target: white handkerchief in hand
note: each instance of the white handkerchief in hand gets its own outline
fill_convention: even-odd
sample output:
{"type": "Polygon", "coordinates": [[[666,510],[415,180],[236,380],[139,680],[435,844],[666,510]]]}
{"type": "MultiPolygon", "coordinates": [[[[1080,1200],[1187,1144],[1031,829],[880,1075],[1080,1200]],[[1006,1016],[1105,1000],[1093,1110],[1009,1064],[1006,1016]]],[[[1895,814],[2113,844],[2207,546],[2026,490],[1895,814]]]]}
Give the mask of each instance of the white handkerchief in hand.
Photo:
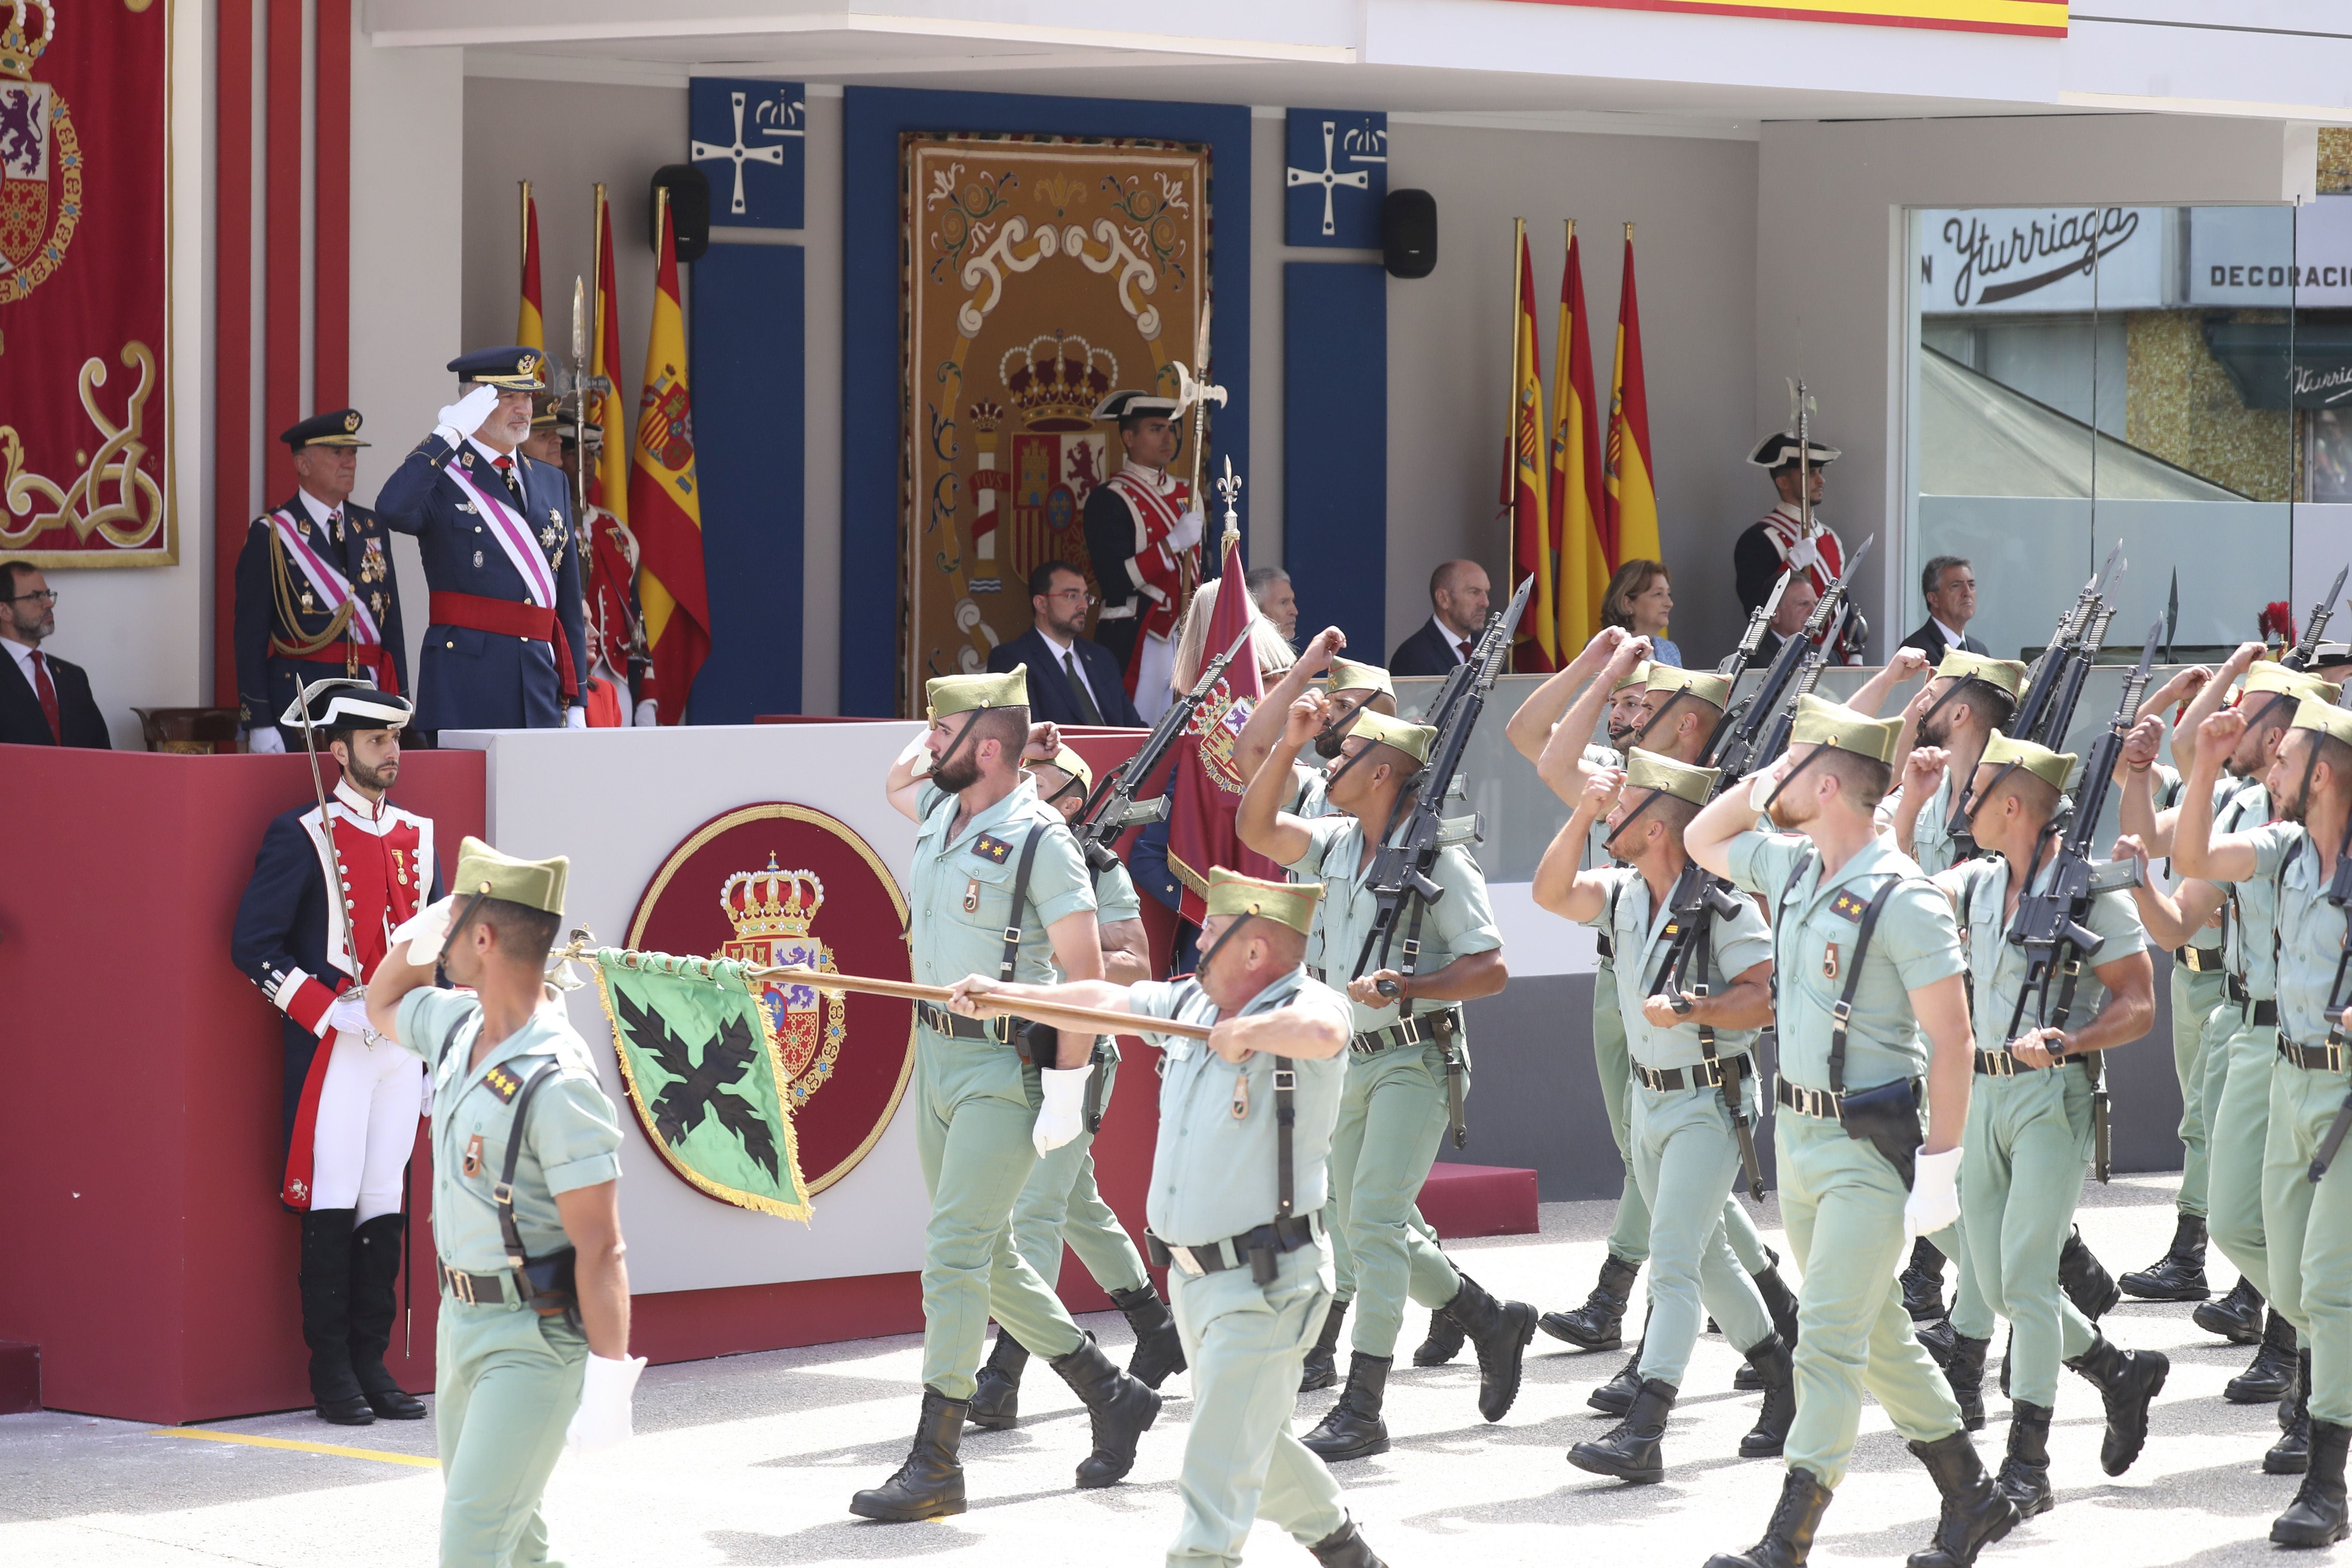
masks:
{"type": "Polygon", "coordinates": [[[632,1401],[634,1388],[646,1363],[646,1357],[607,1358],[591,1354],[586,1361],[581,1403],[566,1432],[567,1447],[575,1454],[589,1455],[616,1447],[633,1436],[632,1401]]]}

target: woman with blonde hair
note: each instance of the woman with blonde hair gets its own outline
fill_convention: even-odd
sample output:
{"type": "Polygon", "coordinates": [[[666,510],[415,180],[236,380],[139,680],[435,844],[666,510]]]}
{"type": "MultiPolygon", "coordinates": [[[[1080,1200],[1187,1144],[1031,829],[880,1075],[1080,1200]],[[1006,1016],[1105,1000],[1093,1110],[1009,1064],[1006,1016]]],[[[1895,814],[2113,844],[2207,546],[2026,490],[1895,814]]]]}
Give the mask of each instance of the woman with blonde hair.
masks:
{"type": "Polygon", "coordinates": [[[1680,668],[1684,661],[1677,647],[1664,637],[1674,605],[1667,568],[1660,561],[1635,558],[1623,563],[1612,576],[1604,594],[1601,625],[1623,627],[1633,635],[1651,638],[1653,662],[1680,668]]]}
{"type": "MultiPolygon", "coordinates": [[[[1207,630],[1214,616],[1219,579],[1210,579],[1200,584],[1177,628],[1171,681],[1171,691],[1179,697],[1190,691],[1205,663],[1224,649],[1204,650],[1207,630]]],[[[1249,626],[1262,683],[1288,672],[1298,656],[1267,617],[1253,608],[1249,626]]]]}

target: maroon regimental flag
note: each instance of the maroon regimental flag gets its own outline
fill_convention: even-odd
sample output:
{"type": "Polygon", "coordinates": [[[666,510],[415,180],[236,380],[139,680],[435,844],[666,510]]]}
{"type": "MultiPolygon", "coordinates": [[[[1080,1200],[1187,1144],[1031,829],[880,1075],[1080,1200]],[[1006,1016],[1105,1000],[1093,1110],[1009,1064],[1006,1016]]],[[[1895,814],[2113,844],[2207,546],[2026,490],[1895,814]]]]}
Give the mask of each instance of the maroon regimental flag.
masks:
{"type": "MultiPolygon", "coordinates": [[[[1182,884],[1181,915],[1197,924],[1204,918],[1207,879],[1212,868],[1221,867],[1253,877],[1281,880],[1285,868],[1242,845],[1235,827],[1235,814],[1248,783],[1239,770],[1234,755],[1240,733],[1264,690],[1254,650],[1245,645],[1196,711],[1189,730],[1176,747],[1177,760],[1172,786],[1169,861],[1182,884]]],[[[1260,617],[1251,595],[1241,589],[1245,574],[1237,531],[1224,534],[1221,582],[1237,591],[1220,590],[1202,650],[1205,661],[1232,646],[1248,623],[1260,617]]]]}

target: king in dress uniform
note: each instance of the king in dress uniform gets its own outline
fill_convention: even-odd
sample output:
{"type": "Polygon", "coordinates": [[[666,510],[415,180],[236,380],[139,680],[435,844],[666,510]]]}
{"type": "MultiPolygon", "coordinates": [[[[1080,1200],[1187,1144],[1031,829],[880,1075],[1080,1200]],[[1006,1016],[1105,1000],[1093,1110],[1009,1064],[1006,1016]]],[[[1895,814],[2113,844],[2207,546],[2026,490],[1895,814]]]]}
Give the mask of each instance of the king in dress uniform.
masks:
{"type": "MultiPolygon", "coordinates": [[[[403,1179],[420,1115],[424,1079],[415,1058],[367,1035],[362,1001],[351,994],[383,960],[391,931],[438,895],[433,821],[391,805],[384,796],[398,776],[401,731],[412,712],[407,700],[346,679],[313,691],[310,717],[318,741],[343,770],[331,799],[331,828],[317,805],[282,813],[268,825],[236,920],[231,949],[237,966],[284,1015],[283,1104],[287,1145],[280,1201],[301,1215],[300,1296],[314,1405],[320,1418],[341,1426],[423,1417],[424,1406],[402,1390],[383,1362],[394,1319],[404,1226],[403,1179]]],[[[299,726],[299,705],[279,722],[299,726]]]]}
{"type": "MultiPolygon", "coordinates": [[[[1790,432],[1766,437],[1747,460],[1768,470],[1780,500],[1774,509],[1743,532],[1735,544],[1736,587],[1745,613],[1750,614],[1768,598],[1782,570],[1792,566],[1805,568],[1817,593],[1824,594],[1844,569],[1843,541],[1811,510],[1819,504],[1824,486],[1824,468],[1842,455],[1838,450],[1808,439],[1806,459],[1801,468],[1799,437],[1790,432]]],[[[1861,665],[1869,628],[1859,610],[1853,610],[1836,636],[1831,662],[1861,665]]]]}
{"type": "Polygon", "coordinates": [[[373,512],[352,503],[362,416],[355,408],[320,413],[288,428],[280,437],[292,448],[298,488],[293,497],[251,523],[236,567],[233,635],[241,721],[253,751],[280,752],[294,737],[278,730],[274,718],[290,708],[303,684],[338,673],[369,679],[387,693],[409,690],[405,642],[387,531],[373,512]]]}
{"type": "Polygon", "coordinates": [[[1082,518],[1087,546],[1103,598],[1094,638],[1120,659],[1137,708],[1147,723],[1153,722],[1171,700],[1168,684],[1173,667],[1172,634],[1199,575],[1198,549],[1204,523],[1187,486],[1166,471],[1180,444],[1176,400],[1129,390],[1111,393],[1094,412],[1096,420],[1117,420],[1124,467],[1087,497],[1082,518]]]}
{"type": "Polygon", "coordinates": [[[529,434],[544,355],[522,347],[499,347],[463,355],[446,366],[467,388],[457,404],[441,408],[436,428],[415,447],[378,494],[377,510],[386,526],[417,537],[431,595],[419,679],[417,725],[422,730],[586,727],[583,690],[587,651],[580,564],[567,486],[561,469],[516,453],[529,434]]]}

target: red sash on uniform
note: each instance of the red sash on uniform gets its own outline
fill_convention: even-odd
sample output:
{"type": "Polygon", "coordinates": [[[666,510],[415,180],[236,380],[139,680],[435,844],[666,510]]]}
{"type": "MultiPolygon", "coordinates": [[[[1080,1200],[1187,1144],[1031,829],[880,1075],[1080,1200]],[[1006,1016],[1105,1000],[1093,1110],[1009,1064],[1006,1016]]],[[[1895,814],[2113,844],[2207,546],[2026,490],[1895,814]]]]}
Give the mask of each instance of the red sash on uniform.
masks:
{"type": "Polygon", "coordinates": [[[1189,487],[1177,481],[1164,493],[1156,487],[1157,476],[1146,477],[1149,471],[1130,468],[1122,469],[1104,483],[1126,502],[1135,523],[1135,546],[1131,557],[1144,604],[1139,607],[1139,634],[1130,653],[1127,681],[1132,692],[1145,639],[1150,637],[1170,637],[1198,580],[1198,562],[1195,551],[1177,551],[1167,545],[1168,537],[1180,523],[1190,500],[1189,487]]]}
{"type": "Polygon", "coordinates": [[[552,609],[529,604],[437,589],[429,595],[428,613],[431,623],[551,644],[563,696],[576,699],[579,688],[566,633],[552,609]]]}

